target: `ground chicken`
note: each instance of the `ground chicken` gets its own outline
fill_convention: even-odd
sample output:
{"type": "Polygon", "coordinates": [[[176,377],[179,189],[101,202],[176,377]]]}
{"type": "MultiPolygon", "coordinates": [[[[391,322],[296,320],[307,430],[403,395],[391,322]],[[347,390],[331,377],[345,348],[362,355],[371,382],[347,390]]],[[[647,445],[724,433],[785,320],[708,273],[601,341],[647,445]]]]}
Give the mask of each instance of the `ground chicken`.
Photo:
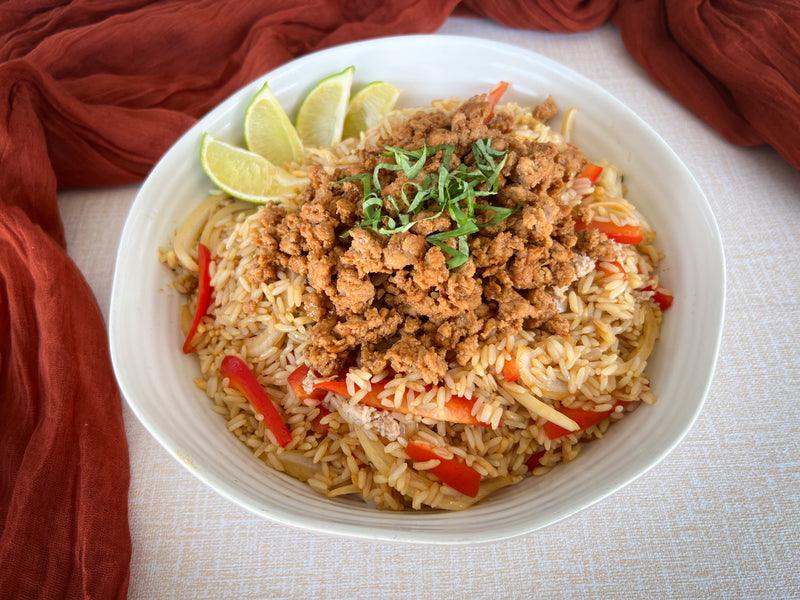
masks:
{"type": "MultiPolygon", "coordinates": [[[[500,110],[495,113],[484,95],[467,100],[453,115],[437,111],[421,111],[376,147],[360,151],[361,165],[351,165],[331,174],[318,167],[310,168],[308,188],[302,193],[299,211],[289,214],[280,207],[264,208],[257,266],[248,275],[255,281],[274,279],[283,268],[305,275],[314,292],[308,295],[304,309],[317,323],[310,329],[305,361],[322,376],[334,376],[354,364],[376,373],[388,367],[399,374],[418,373],[426,383],[440,383],[451,364],[467,365],[483,341],[495,334],[514,333],[526,328],[564,334],[567,324],[559,315],[559,301],[572,281],[591,271],[596,260],[609,260],[618,253],[613,244],[592,229],[574,232],[573,211],[561,200],[566,184],[584,168],[585,157],[576,149],[515,138],[511,133],[512,119],[500,110]],[[484,226],[468,237],[469,259],[458,268],[448,269],[449,254],[429,241],[428,236],[455,228],[452,219],[429,205],[415,215],[409,229],[389,236],[358,226],[364,218],[360,181],[338,182],[359,172],[371,175],[376,165],[386,162],[385,145],[411,150],[445,144],[454,146],[449,168],[474,165],[473,143],[487,138],[494,150],[506,153],[496,195],[479,200],[514,211],[498,223],[488,224],[496,213],[478,209],[475,221],[484,226]]],[[[396,198],[410,185],[402,170],[380,172],[385,214],[398,217],[386,194],[396,198]]],[[[533,111],[534,118],[547,122],[557,111],[550,97],[533,111]]],[[[423,167],[419,180],[439,169],[445,156],[441,151],[423,167]]]]}

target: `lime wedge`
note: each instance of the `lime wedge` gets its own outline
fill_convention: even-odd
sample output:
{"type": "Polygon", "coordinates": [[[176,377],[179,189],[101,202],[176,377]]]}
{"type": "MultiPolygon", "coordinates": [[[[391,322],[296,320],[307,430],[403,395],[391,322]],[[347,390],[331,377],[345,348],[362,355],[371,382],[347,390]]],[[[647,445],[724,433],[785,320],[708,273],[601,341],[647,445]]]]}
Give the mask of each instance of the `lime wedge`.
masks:
{"type": "Polygon", "coordinates": [[[296,130],[266,82],[252,100],[245,112],[244,125],[244,137],[247,148],[251,151],[259,154],[274,164],[279,166],[291,161],[300,162],[304,155],[303,147],[296,130]]]}
{"type": "Polygon", "coordinates": [[[263,204],[269,201],[280,201],[283,196],[297,191],[307,183],[307,179],[294,177],[283,169],[273,164],[260,155],[228,144],[214,138],[207,133],[202,137],[200,156],[202,168],[219,189],[236,198],[252,203],[263,204]]]}
{"type": "Polygon", "coordinates": [[[393,109],[400,93],[399,89],[388,83],[380,81],[370,83],[354,94],[349,103],[344,123],[342,138],[357,137],[363,131],[375,125],[382,116],[393,109]]]}
{"type": "Polygon", "coordinates": [[[324,148],[339,142],[342,138],[342,131],[346,114],[352,81],[355,68],[351,66],[341,72],[330,76],[317,83],[307,94],[299,107],[296,122],[296,129],[303,143],[309,146],[324,148]]]}

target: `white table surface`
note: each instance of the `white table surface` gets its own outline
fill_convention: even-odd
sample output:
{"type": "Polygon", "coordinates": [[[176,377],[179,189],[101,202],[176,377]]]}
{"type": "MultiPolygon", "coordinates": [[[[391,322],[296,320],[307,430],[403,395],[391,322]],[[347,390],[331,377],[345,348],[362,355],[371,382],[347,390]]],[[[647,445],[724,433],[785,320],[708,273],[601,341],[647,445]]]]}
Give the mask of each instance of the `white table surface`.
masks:
{"type": "MultiPolygon", "coordinates": [[[[677,449],[650,472],[603,502],[543,530],[496,544],[473,547],[430,547],[341,539],[306,532],[265,521],[226,501],[197,480],[149,435],[127,406],[123,407],[131,461],[130,520],[133,549],[129,598],[558,598],[799,598],[800,594],[800,375],[797,359],[800,331],[800,174],[769,147],[744,149],[729,144],[657,86],[627,54],[616,28],[609,25],[589,33],[566,35],[511,30],[485,20],[451,18],[440,33],[470,35],[514,44],[553,58],[599,83],[647,121],[688,165],[709,198],[723,236],[728,280],[725,326],[716,373],[702,415],[677,449]]],[[[62,192],[59,197],[70,253],[90,283],[107,320],[116,251],[122,229],[138,186],[62,192]]]]}

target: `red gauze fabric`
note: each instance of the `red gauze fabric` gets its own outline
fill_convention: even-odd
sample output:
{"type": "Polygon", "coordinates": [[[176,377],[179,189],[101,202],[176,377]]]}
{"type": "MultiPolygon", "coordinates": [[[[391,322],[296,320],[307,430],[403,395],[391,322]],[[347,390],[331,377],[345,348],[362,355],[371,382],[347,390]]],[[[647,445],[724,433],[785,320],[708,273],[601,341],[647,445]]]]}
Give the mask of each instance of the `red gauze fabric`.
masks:
{"type": "Polygon", "coordinates": [[[321,0],[222,0],[106,1],[8,0],[0,5],[0,566],[0,598],[124,598],[127,592],[131,546],[127,515],[129,468],[120,397],[111,368],[104,322],[89,287],[65,251],[65,240],[56,200],[56,189],[129,183],[141,180],[165,151],[196,119],[244,84],[296,56],[353,40],[397,34],[435,32],[452,12],[489,17],[506,26],[560,32],[588,31],[610,20],[618,26],[629,52],[656,81],[733,143],[748,145],[770,143],[795,167],[800,167],[800,16],[794,2],[686,1],[585,0],[411,1],[400,3],[321,0]]]}
{"type": "Polygon", "coordinates": [[[716,129],[730,142],[745,146],[770,144],[795,168],[800,169],[800,2],[792,0],[705,0],[657,1],[622,0],[612,20],[621,30],[623,40],[628,50],[650,76],[693,112],[716,129]]]}

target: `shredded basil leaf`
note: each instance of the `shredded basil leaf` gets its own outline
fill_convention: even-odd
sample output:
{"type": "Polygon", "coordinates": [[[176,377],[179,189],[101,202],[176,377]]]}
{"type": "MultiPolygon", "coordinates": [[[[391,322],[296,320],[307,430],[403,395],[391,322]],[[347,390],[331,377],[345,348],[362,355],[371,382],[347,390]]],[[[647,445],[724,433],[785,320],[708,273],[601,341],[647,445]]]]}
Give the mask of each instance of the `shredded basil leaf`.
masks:
{"type": "Polygon", "coordinates": [[[353,229],[361,228],[370,229],[380,234],[391,235],[407,231],[417,222],[412,218],[425,209],[434,213],[420,220],[432,220],[446,213],[456,224],[452,230],[427,235],[426,240],[444,251],[450,258],[446,263],[450,270],[469,261],[468,236],[479,231],[480,227],[496,225],[511,215],[517,209],[476,203],[476,198],[483,198],[497,194],[500,174],[508,158],[508,151],[494,150],[489,139],[479,139],[471,146],[475,161],[473,169],[462,163],[455,169],[451,168],[455,145],[441,145],[411,150],[386,146],[384,156],[392,158],[394,162],[382,162],[374,168],[372,174],[363,173],[337,181],[334,185],[349,181],[360,181],[363,189],[363,221],[344,234],[348,236],[353,229]],[[401,171],[409,181],[403,184],[398,198],[382,194],[380,171],[401,171]],[[421,185],[415,181],[427,164],[438,152],[443,152],[441,165],[436,172],[428,174],[421,185]],[[476,221],[476,210],[493,212],[494,216],[488,221],[479,225],[476,221]],[[444,241],[456,238],[455,248],[444,241]],[[384,212],[387,203],[393,212],[384,212]]]}

